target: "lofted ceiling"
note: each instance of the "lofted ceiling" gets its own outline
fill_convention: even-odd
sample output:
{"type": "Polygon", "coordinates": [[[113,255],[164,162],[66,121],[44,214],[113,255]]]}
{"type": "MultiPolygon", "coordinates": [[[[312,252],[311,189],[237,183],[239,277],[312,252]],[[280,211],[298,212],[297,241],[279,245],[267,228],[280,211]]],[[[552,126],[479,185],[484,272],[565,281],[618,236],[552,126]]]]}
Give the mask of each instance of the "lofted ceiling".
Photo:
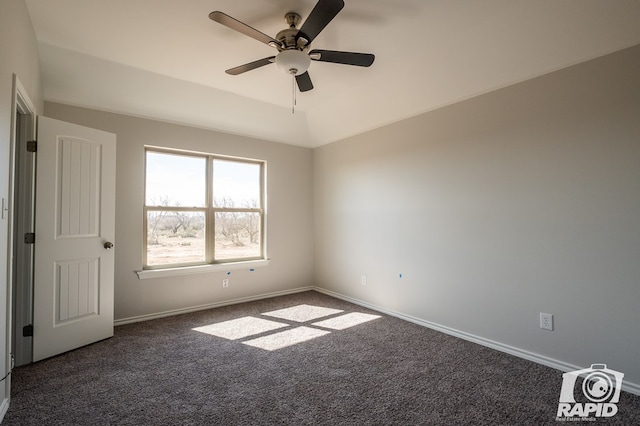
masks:
{"type": "Polygon", "coordinates": [[[308,71],[315,87],[312,91],[297,94],[297,105],[292,115],[292,78],[272,64],[237,76],[227,75],[224,70],[278,53],[272,48],[210,20],[209,13],[217,9],[271,36],[285,28],[284,13],[291,11],[299,13],[304,21],[317,2],[310,0],[25,0],[38,41],[45,100],[162,120],[308,147],[319,146],[640,43],[640,0],[345,0],[345,7],[313,42],[311,48],[371,53],[377,57],[370,69],[313,61],[308,71]]]}

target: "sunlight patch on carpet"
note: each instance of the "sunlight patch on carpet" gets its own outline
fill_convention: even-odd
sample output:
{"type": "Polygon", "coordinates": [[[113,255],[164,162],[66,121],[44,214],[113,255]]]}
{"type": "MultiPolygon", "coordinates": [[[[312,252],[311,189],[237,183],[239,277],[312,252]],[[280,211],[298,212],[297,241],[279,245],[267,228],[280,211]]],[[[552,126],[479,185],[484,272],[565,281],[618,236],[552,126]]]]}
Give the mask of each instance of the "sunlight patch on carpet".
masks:
{"type": "Polygon", "coordinates": [[[264,319],[252,317],[244,317],[236,319],[195,328],[192,330],[231,340],[235,340],[254,335],[282,328],[289,325],[264,319]]]}
{"type": "Polygon", "coordinates": [[[272,351],[317,338],[330,333],[329,331],[316,329],[303,326],[257,338],[255,339],[243,342],[246,345],[270,351],[272,351]]]}
{"type": "Polygon", "coordinates": [[[343,312],[343,310],[315,306],[311,305],[302,304],[296,306],[265,313],[262,315],[270,316],[287,320],[299,322],[304,322],[335,314],[343,312]]]}
{"type": "Polygon", "coordinates": [[[336,330],[343,330],[381,317],[377,315],[353,312],[333,318],[314,323],[311,325],[336,330]]]}
{"type": "Polygon", "coordinates": [[[194,328],[192,330],[218,337],[231,340],[250,339],[240,343],[253,347],[269,351],[273,351],[311,340],[332,333],[330,330],[340,331],[381,318],[381,316],[357,312],[344,313],[344,310],[311,305],[303,304],[295,306],[263,313],[261,315],[277,318],[286,321],[302,323],[316,321],[306,326],[299,326],[262,318],[249,316],[194,328]]]}

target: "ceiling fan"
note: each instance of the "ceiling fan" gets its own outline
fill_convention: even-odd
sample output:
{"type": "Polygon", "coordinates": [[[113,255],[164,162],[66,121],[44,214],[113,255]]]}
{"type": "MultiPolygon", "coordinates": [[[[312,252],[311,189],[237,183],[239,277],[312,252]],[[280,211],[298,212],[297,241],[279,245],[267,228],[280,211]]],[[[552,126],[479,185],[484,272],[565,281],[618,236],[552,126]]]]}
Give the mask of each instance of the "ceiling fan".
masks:
{"type": "Polygon", "coordinates": [[[237,75],[275,62],[282,69],[290,75],[294,76],[300,91],[305,92],[313,89],[313,85],[307,70],[312,60],[365,67],[371,66],[375,58],[374,54],[314,49],[310,51],[310,44],[328,24],[341,10],[344,6],[344,0],[319,0],[300,29],[297,28],[301,19],[300,15],[294,12],[285,13],[285,20],[290,27],[281,31],[273,38],[222,12],[216,11],[209,14],[209,18],[232,29],[277,49],[279,54],[225,70],[227,74],[237,75]]]}

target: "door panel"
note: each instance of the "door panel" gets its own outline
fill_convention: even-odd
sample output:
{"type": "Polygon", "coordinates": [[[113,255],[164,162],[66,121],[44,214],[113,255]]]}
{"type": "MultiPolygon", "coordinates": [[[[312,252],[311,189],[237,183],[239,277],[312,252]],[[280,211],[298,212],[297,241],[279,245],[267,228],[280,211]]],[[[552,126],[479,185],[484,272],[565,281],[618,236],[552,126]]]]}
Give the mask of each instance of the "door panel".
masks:
{"type": "Polygon", "coordinates": [[[99,293],[99,258],[94,259],[78,260],[56,263],[57,270],[54,294],[56,298],[54,305],[56,309],[54,313],[55,325],[59,325],[65,322],[88,316],[99,315],[98,295],[99,293]]]}
{"type": "Polygon", "coordinates": [[[113,336],[114,251],[105,249],[105,243],[114,242],[115,226],[115,135],[108,133],[42,117],[39,119],[36,188],[36,237],[35,250],[33,359],[36,361],[113,336]]]}
{"type": "Polygon", "coordinates": [[[58,225],[57,234],[58,238],[92,237],[98,236],[99,230],[100,174],[101,154],[100,145],[94,142],[68,137],[61,139],[58,145],[58,156],[61,162],[59,175],[57,181],[57,191],[60,197],[57,207],[58,225]]]}

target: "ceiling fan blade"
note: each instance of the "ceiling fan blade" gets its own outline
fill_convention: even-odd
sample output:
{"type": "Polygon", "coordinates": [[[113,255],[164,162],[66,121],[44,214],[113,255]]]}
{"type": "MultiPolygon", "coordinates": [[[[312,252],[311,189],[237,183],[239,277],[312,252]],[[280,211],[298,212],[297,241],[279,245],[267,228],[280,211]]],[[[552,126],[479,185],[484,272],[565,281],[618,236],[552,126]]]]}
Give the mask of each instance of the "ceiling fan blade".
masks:
{"type": "Polygon", "coordinates": [[[319,61],[328,62],[351,65],[365,67],[369,67],[374,61],[376,57],[372,54],[360,53],[337,51],[315,49],[309,52],[311,59],[319,61]]]}
{"type": "Polygon", "coordinates": [[[295,76],[298,87],[300,91],[300,92],[304,92],[309,91],[313,89],[313,85],[308,72],[305,72],[305,73],[298,75],[295,76]]]}
{"type": "Polygon", "coordinates": [[[270,57],[266,58],[255,61],[242,65],[224,71],[228,74],[233,75],[238,75],[251,70],[273,63],[275,59],[275,55],[270,57]]]}
{"type": "Polygon", "coordinates": [[[296,36],[296,40],[302,38],[307,39],[307,45],[311,43],[316,37],[339,12],[344,6],[344,0],[319,0],[314,8],[309,15],[296,36]]]}
{"type": "Polygon", "coordinates": [[[210,19],[261,42],[273,47],[282,47],[282,44],[273,38],[222,12],[218,11],[214,11],[209,14],[210,19]]]}

